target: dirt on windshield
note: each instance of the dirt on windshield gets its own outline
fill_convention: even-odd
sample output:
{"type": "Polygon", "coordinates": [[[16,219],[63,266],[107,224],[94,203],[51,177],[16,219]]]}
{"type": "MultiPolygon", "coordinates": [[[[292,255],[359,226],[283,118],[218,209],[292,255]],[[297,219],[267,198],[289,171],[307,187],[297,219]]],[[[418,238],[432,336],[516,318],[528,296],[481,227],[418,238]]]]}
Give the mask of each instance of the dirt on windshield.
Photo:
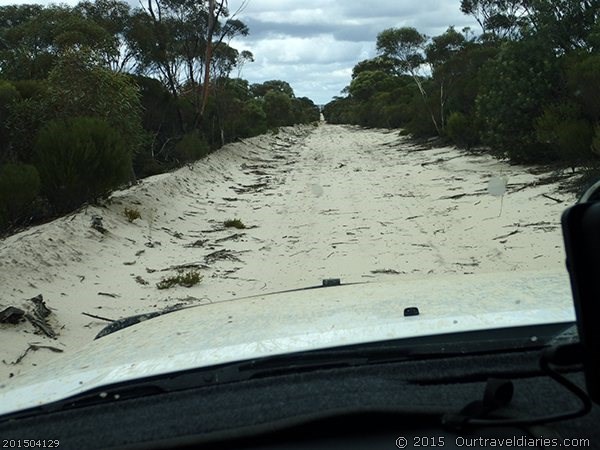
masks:
{"type": "Polygon", "coordinates": [[[40,294],[51,313],[37,325],[31,320],[0,324],[3,345],[0,381],[43,366],[44,362],[81,348],[112,320],[178,306],[208,303],[249,295],[320,284],[324,278],[341,278],[342,282],[368,281],[498,272],[564,269],[564,256],[560,226],[560,214],[574,199],[572,194],[561,192],[544,171],[507,164],[486,155],[472,154],[452,147],[424,148],[394,130],[378,130],[323,124],[282,129],[278,134],[265,135],[228,145],[190,167],[144,180],[127,190],[116,192],[104,206],[88,206],[68,216],[9,237],[0,242],[0,311],[12,306],[32,315],[32,299],[40,294]],[[42,327],[47,326],[55,336],[46,334],[42,327]]]}

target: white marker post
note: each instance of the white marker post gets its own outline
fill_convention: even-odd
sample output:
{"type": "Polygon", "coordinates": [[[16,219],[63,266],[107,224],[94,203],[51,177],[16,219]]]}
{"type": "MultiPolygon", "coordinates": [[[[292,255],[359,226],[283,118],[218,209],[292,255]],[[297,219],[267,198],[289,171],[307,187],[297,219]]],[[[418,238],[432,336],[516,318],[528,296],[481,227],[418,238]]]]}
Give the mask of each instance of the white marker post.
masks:
{"type": "Polygon", "coordinates": [[[503,199],[506,192],[507,186],[507,181],[508,181],[507,177],[503,177],[495,176],[490,179],[488,183],[487,189],[489,194],[495,197],[500,197],[501,201],[500,213],[499,213],[498,217],[500,217],[502,213],[503,207],[503,199]]]}

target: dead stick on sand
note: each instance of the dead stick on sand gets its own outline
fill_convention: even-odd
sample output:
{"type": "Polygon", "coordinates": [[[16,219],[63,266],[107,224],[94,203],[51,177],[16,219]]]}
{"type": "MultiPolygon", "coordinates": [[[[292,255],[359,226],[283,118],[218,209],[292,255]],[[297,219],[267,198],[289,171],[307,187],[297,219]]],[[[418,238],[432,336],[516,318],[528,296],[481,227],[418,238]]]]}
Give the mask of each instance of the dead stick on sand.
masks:
{"type": "Polygon", "coordinates": [[[38,329],[42,332],[47,336],[54,339],[56,335],[52,328],[42,320],[33,316],[33,315],[26,313],[25,316],[34,327],[38,329]]]}
{"type": "Polygon", "coordinates": [[[20,363],[30,350],[36,351],[40,349],[47,349],[52,351],[56,353],[61,353],[64,351],[63,350],[56,347],[49,346],[43,345],[30,344],[29,347],[11,364],[16,364],[20,363]]]}
{"type": "Polygon", "coordinates": [[[493,240],[497,240],[506,238],[514,235],[520,232],[520,230],[516,230],[506,235],[495,237],[497,238],[493,238],[493,240]]]}
{"type": "Polygon", "coordinates": [[[542,196],[546,198],[556,202],[559,203],[563,203],[563,200],[558,199],[550,196],[546,194],[542,194],[542,196]]]}
{"type": "Polygon", "coordinates": [[[116,320],[107,318],[83,312],[82,311],[82,315],[101,320],[110,322],[114,322],[116,320]]]}

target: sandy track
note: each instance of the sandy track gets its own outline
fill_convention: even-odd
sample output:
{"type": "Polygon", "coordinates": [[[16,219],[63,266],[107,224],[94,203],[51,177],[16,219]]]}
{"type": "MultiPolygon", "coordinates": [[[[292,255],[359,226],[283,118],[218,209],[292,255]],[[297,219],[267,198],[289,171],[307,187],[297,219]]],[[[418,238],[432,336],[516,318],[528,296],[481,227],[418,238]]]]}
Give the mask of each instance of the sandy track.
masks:
{"type": "Polygon", "coordinates": [[[338,277],[345,281],[375,281],[392,277],[427,277],[450,274],[562,269],[564,257],[560,229],[560,214],[573,198],[558,192],[556,184],[539,183],[547,174],[533,174],[523,167],[507,165],[490,157],[467,154],[450,147],[423,150],[395,132],[339,126],[285,128],[278,136],[267,135],[228,145],[193,166],[145,180],[130,189],[115,193],[105,207],[88,207],[66,217],[7,238],[0,243],[0,311],[8,306],[26,307],[28,298],[41,294],[53,312],[49,322],[58,334],[56,340],[37,334],[31,324],[0,325],[1,347],[0,381],[61,356],[45,347],[31,352],[14,364],[30,345],[48,345],[67,354],[90,341],[107,322],[81,314],[86,313],[113,319],[179,304],[199,304],[270,291],[318,284],[322,278],[338,277]],[[199,265],[205,279],[195,287],[158,290],[155,285],[161,278],[176,273],[175,266],[199,265]],[[497,175],[508,177],[508,189],[500,216],[500,200],[487,194],[487,181],[497,175]],[[224,229],[223,221],[239,217],[249,228],[244,230],[224,229]],[[142,218],[130,224],[123,213],[124,207],[139,209],[142,218]],[[103,235],[89,226],[93,216],[100,216],[107,233],[103,235]]]}

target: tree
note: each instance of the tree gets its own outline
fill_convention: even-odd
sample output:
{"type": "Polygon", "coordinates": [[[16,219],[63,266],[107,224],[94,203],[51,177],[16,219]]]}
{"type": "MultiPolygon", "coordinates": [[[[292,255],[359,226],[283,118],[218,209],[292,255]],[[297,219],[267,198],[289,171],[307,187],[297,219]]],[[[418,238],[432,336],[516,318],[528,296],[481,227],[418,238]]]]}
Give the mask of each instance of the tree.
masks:
{"type": "Polygon", "coordinates": [[[269,90],[264,96],[264,105],[263,107],[265,111],[267,119],[267,124],[269,128],[274,128],[293,124],[292,105],[292,98],[284,93],[276,90],[269,90]]]}
{"type": "Polygon", "coordinates": [[[420,33],[414,28],[410,27],[392,28],[382,31],[377,37],[377,51],[382,55],[392,60],[395,66],[397,74],[409,74],[413,79],[421,95],[423,101],[427,108],[436,131],[440,134],[441,130],[436,119],[433,111],[429,102],[427,93],[424,88],[420,71],[425,62],[424,51],[427,40],[427,36],[420,33]]]}
{"type": "Polygon", "coordinates": [[[572,50],[587,49],[593,46],[593,35],[600,21],[600,2],[593,0],[555,0],[551,1],[537,0],[531,0],[532,11],[531,19],[536,31],[550,41],[560,53],[567,53],[572,50]]]}
{"type": "Polygon", "coordinates": [[[503,40],[507,39],[514,40],[519,38],[523,30],[527,28],[530,23],[531,6],[532,0],[461,0],[461,11],[465,14],[469,15],[475,18],[481,27],[485,38],[496,40],[503,40]]]}
{"type": "Polygon", "coordinates": [[[96,0],[92,1],[86,0],[80,2],[75,6],[74,11],[78,12],[84,17],[100,26],[109,33],[112,38],[112,44],[105,53],[101,55],[107,67],[116,72],[133,71],[135,64],[133,49],[130,48],[127,41],[127,35],[130,30],[131,9],[128,3],[122,0],[96,0]]]}
{"type": "Polygon", "coordinates": [[[3,80],[0,80],[0,164],[9,159],[10,149],[9,127],[7,125],[7,121],[11,105],[21,99],[21,96],[19,92],[13,84],[3,80]]]}
{"type": "Polygon", "coordinates": [[[377,71],[361,71],[351,82],[348,88],[348,93],[354,98],[360,101],[366,101],[373,97],[377,93],[390,91],[397,86],[399,77],[387,74],[385,72],[377,71]]]}
{"type": "Polygon", "coordinates": [[[581,105],[584,116],[593,124],[600,123],[600,55],[596,54],[582,54],[578,53],[565,60],[566,84],[569,93],[576,102],[581,105]]]}
{"type": "Polygon", "coordinates": [[[251,93],[255,98],[264,97],[269,91],[273,91],[282,93],[286,95],[291,98],[295,97],[294,96],[293,88],[287,82],[279,80],[270,80],[260,84],[253,84],[251,87],[251,93]]]}
{"type": "Polygon", "coordinates": [[[65,119],[75,117],[98,117],[106,120],[113,128],[119,132],[127,149],[133,155],[138,151],[145,137],[144,131],[141,124],[141,108],[139,90],[129,77],[122,74],[115,73],[103,67],[94,56],[81,51],[65,53],[60,59],[49,75],[48,82],[47,106],[52,119],[65,119]]]}
{"type": "Polygon", "coordinates": [[[352,79],[354,79],[361,73],[366,71],[373,72],[382,72],[391,75],[395,74],[395,70],[396,68],[393,60],[387,57],[383,56],[379,56],[372,59],[364,60],[356,64],[353,68],[352,75],[352,79]]]}
{"type": "Polygon", "coordinates": [[[445,33],[432,39],[425,49],[427,61],[432,69],[432,76],[439,88],[439,123],[441,131],[445,129],[446,121],[446,104],[452,88],[456,80],[462,76],[464,68],[459,64],[455,64],[457,55],[465,48],[466,42],[465,36],[455,31],[453,27],[449,27],[445,33]]]}
{"type": "Polygon", "coordinates": [[[106,55],[118,52],[112,35],[101,26],[91,20],[86,19],[80,12],[65,6],[52,6],[42,9],[31,8],[27,6],[19,8],[0,8],[0,68],[5,77],[13,79],[35,79],[45,78],[61,53],[70,50],[80,50],[85,49],[89,52],[106,55]]]}
{"type": "Polygon", "coordinates": [[[480,90],[476,101],[477,113],[483,125],[482,135],[483,143],[493,148],[501,154],[517,161],[537,161],[551,159],[553,155],[548,150],[548,145],[540,142],[537,137],[535,129],[535,121],[542,113],[545,106],[558,96],[559,88],[559,69],[550,44],[546,41],[534,39],[525,39],[520,41],[506,43],[497,56],[482,69],[480,90]]]}
{"type": "MultiPolygon", "coordinates": [[[[239,35],[248,35],[248,27],[240,21],[231,18],[222,24],[219,19],[230,17],[225,0],[218,2],[214,0],[199,1],[193,0],[149,0],[142,8],[135,11],[129,39],[141,63],[140,70],[147,74],[159,73],[174,97],[178,98],[184,88],[187,97],[191,100],[195,110],[195,116],[190,125],[196,127],[204,114],[208,100],[215,56],[231,57],[222,49],[229,46],[223,41],[239,35]]],[[[184,131],[185,125],[181,116],[181,130],[184,131]]]]}

